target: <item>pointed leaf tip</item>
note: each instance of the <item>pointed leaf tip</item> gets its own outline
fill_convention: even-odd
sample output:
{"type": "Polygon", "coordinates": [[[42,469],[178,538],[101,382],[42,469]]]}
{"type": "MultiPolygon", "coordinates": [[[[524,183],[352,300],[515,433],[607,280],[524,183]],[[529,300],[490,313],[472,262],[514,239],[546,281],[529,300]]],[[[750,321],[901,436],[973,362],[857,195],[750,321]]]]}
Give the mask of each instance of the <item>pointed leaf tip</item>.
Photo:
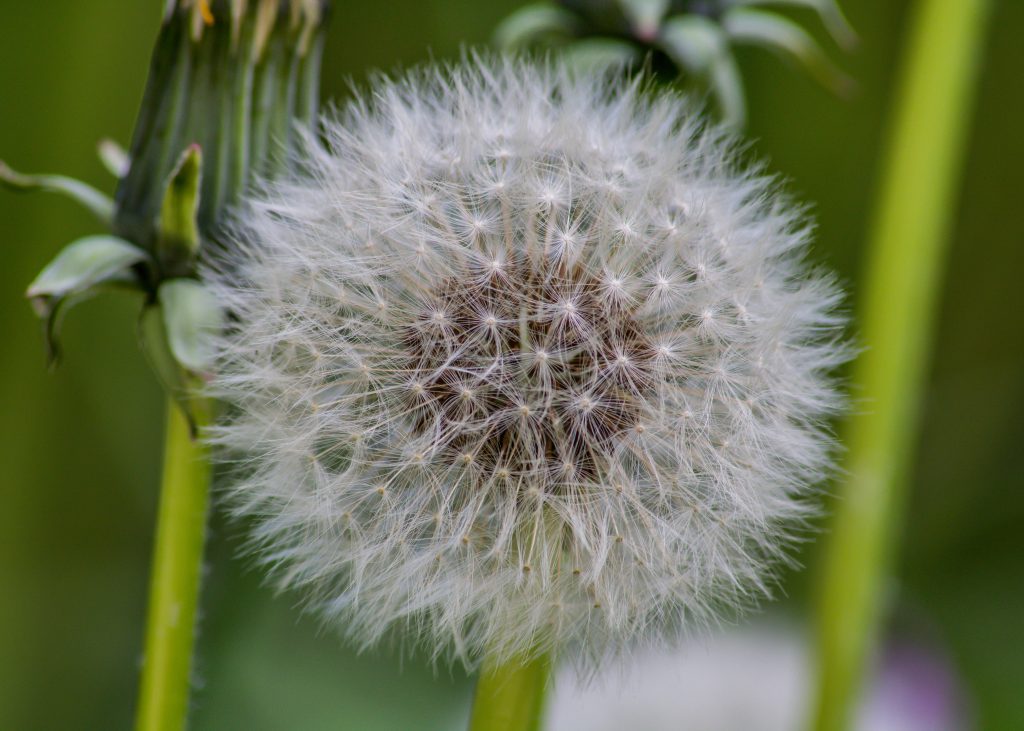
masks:
{"type": "Polygon", "coordinates": [[[192,273],[200,244],[200,237],[197,219],[199,204],[202,158],[201,147],[197,144],[192,144],[183,153],[167,184],[161,208],[157,245],[158,258],[166,277],[186,276],[192,273]]]}

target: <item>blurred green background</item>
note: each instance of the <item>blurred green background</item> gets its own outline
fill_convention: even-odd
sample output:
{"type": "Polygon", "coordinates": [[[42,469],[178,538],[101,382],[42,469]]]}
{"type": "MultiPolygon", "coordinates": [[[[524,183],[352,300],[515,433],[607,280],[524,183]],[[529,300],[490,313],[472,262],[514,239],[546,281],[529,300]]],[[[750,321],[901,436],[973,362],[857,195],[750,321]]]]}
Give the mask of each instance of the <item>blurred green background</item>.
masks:
{"type": "MultiPolygon", "coordinates": [[[[163,399],[134,342],[138,302],[128,295],[102,297],[73,310],[65,323],[65,364],[52,375],[45,371],[39,329],[21,292],[38,271],[68,240],[99,230],[89,216],[62,199],[0,192],[0,312],[4,345],[0,346],[0,729],[120,729],[131,727],[160,458],[163,399]]],[[[892,601],[898,615],[947,646],[973,700],[979,730],[1024,730],[1024,308],[1020,297],[1024,258],[1024,41],[1024,1],[996,0],[960,202],[923,425],[892,601]]],[[[437,670],[387,650],[356,657],[329,632],[295,612],[296,597],[273,595],[238,556],[238,529],[214,515],[204,598],[193,727],[200,730],[457,729],[465,716],[471,686],[460,671],[437,670]]],[[[95,142],[105,135],[127,144],[161,11],[162,0],[0,0],[0,157],[19,170],[68,173],[108,190],[113,187],[93,153],[95,142]]],[[[879,165],[879,144],[909,4],[906,0],[846,0],[846,11],[863,40],[857,53],[839,60],[859,81],[859,94],[840,102],[764,51],[740,51],[750,102],[753,149],[789,180],[792,192],[812,205],[820,230],[814,257],[840,272],[856,301],[865,229],[879,165]]],[[[337,0],[325,63],[325,95],[342,99],[367,70],[456,55],[461,44],[481,44],[517,0],[337,0]]],[[[811,544],[802,558],[809,568],[788,581],[785,608],[804,613],[815,577],[816,549],[811,544]]]]}

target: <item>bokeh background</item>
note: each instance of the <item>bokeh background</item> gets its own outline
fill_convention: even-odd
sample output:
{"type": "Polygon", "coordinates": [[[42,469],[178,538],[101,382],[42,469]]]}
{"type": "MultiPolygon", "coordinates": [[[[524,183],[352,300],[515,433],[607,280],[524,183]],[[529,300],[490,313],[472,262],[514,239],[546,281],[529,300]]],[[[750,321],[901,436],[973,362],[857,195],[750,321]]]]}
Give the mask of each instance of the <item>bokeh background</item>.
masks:
{"type": "MultiPolygon", "coordinates": [[[[69,240],[98,230],[89,216],[61,198],[0,193],[0,730],[130,728],[141,643],[161,441],[163,399],[134,342],[139,301],[128,295],[104,296],[73,309],[64,325],[65,363],[53,374],[46,372],[38,326],[21,292],[38,271],[69,240]]],[[[895,630],[943,647],[963,680],[978,730],[1024,730],[1024,307],[1021,296],[1024,263],[1024,1],[995,0],[953,241],[908,508],[891,596],[895,630]]],[[[239,530],[214,513],[204,594],[193,727],[202,731],[454,729],[463,724],[472,684],[463,674],[384,650],[358,657],[296,608],[296,597],[274,595],[238,555],[239,530]]],[[[69,173],[110,191],[113,185],[94,155],[95,142],[106,135],[126,145],[140,98],[163,0],[0,0],[0,157],[19,170],[69,173]]],[[[844,5],[863,42],[855,55],[835,58],[859,81],[859,93],[840,101],[765,51],[739,52],[748,91],[754,152],[787,178],[794,195],[811,204],[820,229],[814,256],[842,274],[856,306],[866,225],[879,169],[880,143],[910,3],[905,0],[847,0],[844,5]]],[[[342,99],[371,70],[457,55],[461,44],[485,44],[499,19],[519,4],[516,0],[337,0],[325,62],[325,95],[342,99]]],[[[813,591],[819,549],[809,544],[802,558],[808,569],[791,577],[777,611],[805,617],[813,591]]],[[[821,36],[815,19],[795,13],[821,36]]]]}

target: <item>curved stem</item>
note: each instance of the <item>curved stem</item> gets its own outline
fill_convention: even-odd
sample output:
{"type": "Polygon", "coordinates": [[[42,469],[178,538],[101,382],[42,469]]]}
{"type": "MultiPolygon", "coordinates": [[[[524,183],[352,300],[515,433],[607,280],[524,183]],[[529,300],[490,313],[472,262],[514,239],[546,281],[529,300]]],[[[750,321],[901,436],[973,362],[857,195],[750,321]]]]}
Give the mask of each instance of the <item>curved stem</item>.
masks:
{"type": "Polygon", "coordinates": [[[525,660],[515,658],[504,663],[485,667],[478,682],[469,727],[469,731],[538,731],[541,727],[545,696],[551,671],[551,660],[546,654],[534,659],[525,660]]]}
{"type": "Polygon", "coordinates": [[[902,512],[934,330],[945,257],[965,150],[974,79],[981,51],[989,0],[920,0],[904,60],[871,237],[861,327],[867,349],[856,365],[851,379],[861,390],[863,406],[847,427],[849,475],[837,505],[825,567],[818,636],[819,687],[814,725],[820,731],[848,729],[867,660],[875,644],[882,616],[884,587],[894,547],[893,534],[902,512]]]}
{"type": "MultiPolygon", "coordinates": [[[[136,719],[136,731],[181,731],[186,725],[192,658],[209,497],[210,465],[206,447],[194,439],[190,425],[182,411],[172,400],[168,400],[164,463],[150,589],[144,656],[136,719]]],[[[208,422],[209,404],[194,401],[197,428],[208,422]]]]}

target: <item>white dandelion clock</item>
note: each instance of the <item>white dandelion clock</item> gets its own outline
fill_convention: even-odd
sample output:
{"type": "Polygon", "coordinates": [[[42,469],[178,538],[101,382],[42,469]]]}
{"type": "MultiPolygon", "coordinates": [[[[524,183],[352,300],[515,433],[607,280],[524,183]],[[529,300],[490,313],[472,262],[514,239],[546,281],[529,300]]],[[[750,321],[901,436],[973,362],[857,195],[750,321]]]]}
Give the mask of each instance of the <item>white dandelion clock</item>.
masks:
{"type": "Polygon", "coordinates": [[[370,94],[324,122],[326,144],[309,143],[310,159],[290,181],[270,187],[239,216],[244,250],[211,284],[237,323],[224,337],[213,392],[232,407],[213,437],[238,466],[229,491],[239,513],[256,518],[254,540],[284,586],[308,589],[313,607],[363,647],[398,628],[435,653],[476,665],[481,658],[578,647],[590,656],[639,642],[670,639],[766,596],[793,529],[808,514],[807,493],[829,468],[830,442],[822,421],[840,402],[827,373],[846,357],[834,284],[802,264],[809,228],[767,178],[737,168],[727,137],[703,126],[693,109],[677,96],[517,61],[475,61],[377,82],[370,94]]]}

